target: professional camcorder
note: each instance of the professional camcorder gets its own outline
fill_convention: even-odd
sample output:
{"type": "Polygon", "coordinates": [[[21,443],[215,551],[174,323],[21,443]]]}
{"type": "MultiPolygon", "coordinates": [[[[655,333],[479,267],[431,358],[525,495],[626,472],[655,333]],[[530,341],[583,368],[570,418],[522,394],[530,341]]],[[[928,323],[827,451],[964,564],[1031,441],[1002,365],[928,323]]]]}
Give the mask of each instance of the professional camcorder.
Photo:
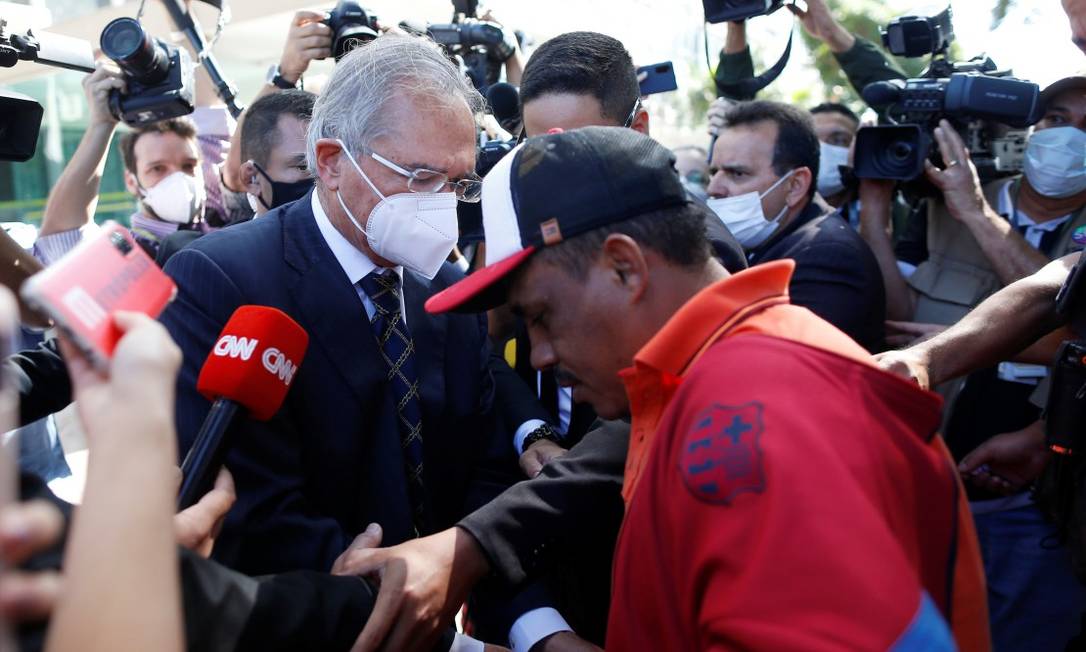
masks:
{"type": "Polygon", "coordinates": [[[989,57],[978,57],[966,62],[950,62],[946,55],[953,36],[950,7],[935,17],[907,16],[893,20],[882,34],[884,42],[893,54],[911,57],[933,55],[930,64],[920,78],[873,83],[863,89],[863,98],[871,106],[882,111],[891,124],[861,128],[857,134],[855,148],[855,172],[857,177],[909,181],[919,178],[930,155],[936,161],[939,153],[933,151],[933,131],[941,119],[946,119],[959,131],[970,153],[982,182],[1021,171],[1027,136],[1025,129],[1041,118],[1040,90],[1037,84],[1011,77],[1007,71],[999,71],[989,57]]]}
{"type": "Polygon", "coordinates": [[[167,44],[148,35],[136,19],[125,17],[112,20],[102,31],[100,41],[102,52],[119,66],[125,76],[126,92],[111,91],[110,108],[115,117],[132,126],[146,124],[190,114],[194,109],[194,65],[187,51],[167,44]]]}
{"type": "Polygon", "coordinates": [[[379,27],[376,15],[362,7],[353,0],[341,0],[331,12],[325,22],[333,31],[332,52],[336,62],[348,52],[358,45],[362,45],[376,38],[379,33],[379,27]]]}
{"type": "Polygon", "coordinates": [[[474,86],[485,95],[490,85],[498,81],[503,63],[515,53],[516,37],[512,30],[507,30],[495,23],[478,19],[476,15],[477,3],[472,1],[454,1],[454,14],[451,23],[429,23],[422,27],[407,21],[400,22],[400,27],[406,31],[419,35],[427,35],[443,47],[450,57],[459,64],[474,86]]]}

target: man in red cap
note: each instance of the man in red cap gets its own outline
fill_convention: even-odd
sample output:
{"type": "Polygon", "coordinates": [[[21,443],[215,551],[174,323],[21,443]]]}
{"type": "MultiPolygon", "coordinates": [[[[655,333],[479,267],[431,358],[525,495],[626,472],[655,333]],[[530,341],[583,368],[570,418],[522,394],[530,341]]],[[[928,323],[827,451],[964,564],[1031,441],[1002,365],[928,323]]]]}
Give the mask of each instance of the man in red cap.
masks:
{"type": "MultiPolygon", "coordinates": [[[[632,419],[624,486],[626,514],[616,553],[607,649],[953,649],[949,620],[959,649],[988,649],[983,579],[969,515],[961,499],[960,483],[936,431],[940,399],[877,370],[860,346],[808,310],[788,304],[791,261],[772,262],[731,276],[709,255],[702,210],[687,200],[667,149],[631,130],[594,127],[532,139],[500,161],[483,184],[488,266],[427,301],[429,312],[477,311],[507,300],[529,325],[534,367],[555,369],[578,401],[588,401],[603,418],[632,419]]],[[[426,646],[428,626],[452,615],[464,586],[502,562],[484,550],[485,533],[456,529],[393,548],[353,552],[338,563],[340,571],[377,572],[383,579],[380,603],[361,638],[362,648],[415,649],[426,646]],[[430,573],[441,563],[461,570],[430,573]]]]}

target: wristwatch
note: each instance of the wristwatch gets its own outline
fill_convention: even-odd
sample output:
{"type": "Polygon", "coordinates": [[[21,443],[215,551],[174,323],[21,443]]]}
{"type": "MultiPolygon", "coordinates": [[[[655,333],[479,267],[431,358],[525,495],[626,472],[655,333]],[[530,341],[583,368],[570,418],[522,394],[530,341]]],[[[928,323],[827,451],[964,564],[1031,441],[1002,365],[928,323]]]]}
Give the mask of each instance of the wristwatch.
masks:
{"type": "Polygon", "coordinates": [[[521,454],[528,450],[530,446],[540,440],[545,439],[556,443],[560,443],[561,439],[553,427],[545,423],[533,430],[525,437],[522,446],[521,454]]]}
{"type": "Polygon", "coordinates": [[[292,83],[282,77],[279,65],[275,64],[269,68],[266,78],[266,83],[273,85],[280,89],[287,90],[298,89],[298,82],[292,83]]]}

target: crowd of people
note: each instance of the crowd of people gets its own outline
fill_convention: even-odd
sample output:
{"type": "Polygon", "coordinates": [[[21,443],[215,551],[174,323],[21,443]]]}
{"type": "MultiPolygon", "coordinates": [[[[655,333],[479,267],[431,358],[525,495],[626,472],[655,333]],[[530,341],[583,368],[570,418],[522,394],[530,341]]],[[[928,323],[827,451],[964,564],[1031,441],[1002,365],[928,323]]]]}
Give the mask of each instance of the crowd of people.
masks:
{"type": "MultiPolygon", "coordinates": [[[[520,94],[519,119],[498,127],[484,98],[439,44],[392,27],[342,56],[317,94],[300,83],[311,61],[331,56],[332,31],[318,12],[295,14],[279,64],[236,122],[222,106],[122,131],[124,184],[138,206],[128,223],[136,242],[176,284],[177,294],[157,320],[131,311],[111,315],[122,336],[105,370],[62,331],[4,353],[0,416],[20,454],[18,495],[0,505],[0,649],[109,650],[915,650],[1086,650],[1086,468],[1071,441],[1083,430],[1085,374],[1069,381],[1067,343],[1086,337],[1080,251],[1086,244],[1086,76],[1069,76],[1043,89],[1020,172],[983,180],[956,125],[940,121],[923,172],[929,194],[853,173],[861,117],[845,103],[803,107],[756,98],[746,24],[730,22],[714,78],[720,94],[705,117],[706,142],[669,149],[655,141],[632,56],[618,39],[597,32],[564,32],[525,54],[511,46],[497,62],[520,94]],[[195,504],[177,512],[178,463],[193,446],[212,405],[200,382],[203,364],[238,307],[277,308],[305,330],[310,344],[282,405],[270,420],[244,419],[233,433],[213,487],[195,504]],[[92,451],[81,505],[73,507],[52,494],[40,458],[45,419],[73,404],[92,451]],[[480,133],[507,137],[508,151],[487,170],[476,168],[480,133]]],[[[32,250],[0,242],[4,265],[30,271],[52,265],[94,234],[99,187],[118,122],[108,103],[126,76],[106,61],[83,81],[91,119],[51,194],[32,250]]],[[[825,0],[789,7],[811,38],[824,42],[855,89],[906,78],[881,47],[843,29],[825,0]]],[[[42,319],[12,298],[23,276],[0,276],[0,342],[42,319]]],[[[1062,0],[1076,43],[1086,54],[1086,1],[1062,0]]]]}

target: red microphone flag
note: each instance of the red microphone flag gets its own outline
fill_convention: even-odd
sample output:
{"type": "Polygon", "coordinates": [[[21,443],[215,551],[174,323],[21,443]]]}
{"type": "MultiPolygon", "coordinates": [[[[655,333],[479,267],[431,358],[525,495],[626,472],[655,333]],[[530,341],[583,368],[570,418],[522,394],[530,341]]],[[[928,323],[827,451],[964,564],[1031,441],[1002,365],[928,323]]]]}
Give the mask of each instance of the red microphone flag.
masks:
{"type": "Polygon", "coordinates": [[[200,373],[197,383],[197,390],[210,401],[222,398],[232,400],[248,409],[250,416],[258,420],[268,420],[279,410],[305,354],[308,343],[308,335],[302,327],[280,310],[264,306],[245,305],[238,308],[224,327],[200,373]]]}

